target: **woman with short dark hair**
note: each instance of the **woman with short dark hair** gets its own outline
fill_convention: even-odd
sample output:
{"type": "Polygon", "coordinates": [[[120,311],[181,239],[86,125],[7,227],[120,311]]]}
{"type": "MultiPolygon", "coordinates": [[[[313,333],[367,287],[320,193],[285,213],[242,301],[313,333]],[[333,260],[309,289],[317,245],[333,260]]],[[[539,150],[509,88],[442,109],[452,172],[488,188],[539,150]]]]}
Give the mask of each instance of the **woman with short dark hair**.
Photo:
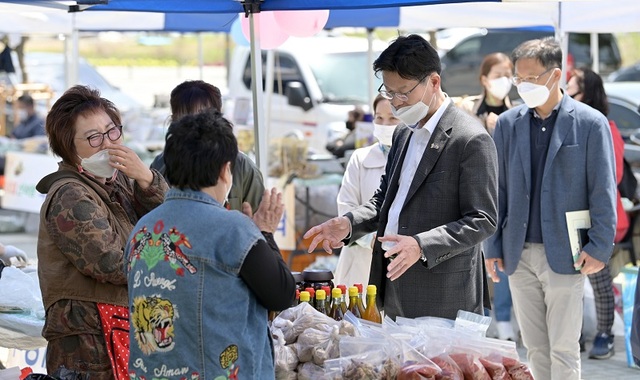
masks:
{"type": "Polygon", "coordinates": [[[283,260],[273,237],[284,210],[281,194],[272,189],[263,193],[261,202],[254,215],[247,207],[244,214],[223,208],[233,183],[233,164],[238,152],[237,142],[229,122],[217,111],[210,110],[196,115],[188,115],[172,123],[167,133],[165,151],[166,174],[172,186],[163,204],[140,219],[136,225],[126,248],[131,322],[129,370],[132,380],[147,377],[176,378],[180,375],[190,375],[192,379],[275,379],[273,350],[267,324],[267,310],[283,310],[293,303],[296,282],[283,260]]]}

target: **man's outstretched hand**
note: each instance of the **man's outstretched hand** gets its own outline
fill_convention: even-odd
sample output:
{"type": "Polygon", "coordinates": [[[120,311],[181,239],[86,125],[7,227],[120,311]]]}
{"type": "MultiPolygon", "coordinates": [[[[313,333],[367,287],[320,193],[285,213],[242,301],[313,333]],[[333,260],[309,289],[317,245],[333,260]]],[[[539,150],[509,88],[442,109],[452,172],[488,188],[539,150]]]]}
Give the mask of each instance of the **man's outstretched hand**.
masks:
{"type": "Polygon", "coordinates": [[[323,248],[327,253],[331,254],[333,249],[344,246],[343,240],[350,234],[351,224],[347,217],[342,216],[333,218],[321,224],[314,227],[307,231],[303,237],[305,239],[315,236],[309,246],[308,252],[310,253],[314,251],[317,246],[321,243],[323,248]]]}

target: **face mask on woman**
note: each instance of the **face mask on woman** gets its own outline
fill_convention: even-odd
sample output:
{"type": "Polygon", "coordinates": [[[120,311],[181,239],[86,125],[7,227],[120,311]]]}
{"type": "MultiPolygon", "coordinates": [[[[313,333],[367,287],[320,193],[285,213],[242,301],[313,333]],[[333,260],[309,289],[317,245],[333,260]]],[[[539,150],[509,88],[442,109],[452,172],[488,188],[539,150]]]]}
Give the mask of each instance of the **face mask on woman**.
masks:
{"type": "Polygon", "coordinates": [[[491,95],[497,99],[504,99],[507,95],[511,89],[512,84],[509,78],[503,76],[499,78],[489,80],[489,86],[487,90],[491,95]]]}
{"type": "Polygon", "coordinates": [[[108,150],[104,149],[94,154],[88,158],[81,158],[81,165],[83,169],[94,175],[98,177],[107,178],[112,178],[115,173],[117,169],[111,166],[109,163],[110,156],[108,150]]]}
{"type": "Polygon", "coordinates": [[[373,136],[383,145],[388,146],[392,146],[392,137],[396,127],[396,125],[385,125],[373,123],[374,127],[373,136]]]}

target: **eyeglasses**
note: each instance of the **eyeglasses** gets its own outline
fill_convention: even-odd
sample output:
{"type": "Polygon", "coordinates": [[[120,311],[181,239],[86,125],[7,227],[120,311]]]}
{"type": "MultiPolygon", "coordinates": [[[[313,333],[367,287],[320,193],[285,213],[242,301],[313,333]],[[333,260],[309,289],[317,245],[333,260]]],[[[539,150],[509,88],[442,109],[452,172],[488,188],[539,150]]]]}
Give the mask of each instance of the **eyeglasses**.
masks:
{"type": "Polygon", "coordinates": [[[388,100],[392,100],[395,96],[399,101],[405,102],[408,100],[410,93],[414,91],[420,83],[422,83],[427,76],[426,76],[419,80],[418,82],[412,89],[407,92],[401,93],[392,92],[387,90],[383,89],[384,83],[382,83],[378,89],[379,94],[384,98],[388,100]]]}
{"type": "Polygon", "coordinates": [[[555,67],[548,69],[539,75],[535,76],[528,76],[524,78],[522,78],[518,76],[513,76],[511,79],[513,84],[516,86],[520,85],[522,82],[533,83],[537,83],[540,77],[555,69],[555,67]]]}
{"type": "Polygon", "coordinates": [[[100,147],[103,143],[106,135],[110,141],[114,142],[118,140],[122,135],[122,125],[118,126],[114,126],[103,133],[96,133],[91,135],[86,138],[90,146],[95,148],[100,147]]]}

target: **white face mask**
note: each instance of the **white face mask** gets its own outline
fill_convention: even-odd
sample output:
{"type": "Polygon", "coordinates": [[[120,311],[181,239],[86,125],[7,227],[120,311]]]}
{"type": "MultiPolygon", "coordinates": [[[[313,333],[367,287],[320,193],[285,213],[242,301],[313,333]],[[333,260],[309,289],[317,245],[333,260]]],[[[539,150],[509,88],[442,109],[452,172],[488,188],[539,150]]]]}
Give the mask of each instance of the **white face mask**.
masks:
{"type": "Polygon", "coordinates": [[[18,115],[20,122],[27,120],[29,116],[26,110],[24,109],[20,109],[16,112],[18,112],[18,115]]]}
{"type": "MultiPolygon", "coordinates": [[[[422,102],[422,97],[416,104],[398,109],[396,109],[391,103],[391,109],[394,116],[402,121],[409,127],[412,129],[416,128],[419,121],[426,117],[429,111],[430,105],[435,98],[435,91],[429,104],[429,105],[422,102]]],[[[426,92],[426,87],[424,92],[423,97],[426,92]]]]}
{"type": "Polygon", "coordinates": [[[115,173],[117,169],[109,165],[109,154],[107,149],[98,152],[94,154],[88,158],[81,158],[81,165],[83,169],[98,177],[107,178],[112,178],[115,173]]]}
{"type": "Polygon", "coordinates": [[[489,82],[489,86],[487,90],[491,95],[497,99],[504,99],[510,91],[512,84],[509,78],[503,76],[503,77],[498,78],[487,81],[489,82]]]}
{"type": "Polygon", "coordinates": [[[392,144],[392,137],[396,127],[396,125],[385,125],[373,123],[374,128],[373,135],[382,145],[391,146],[392,144]]]}
{"type": "Polygon", "coordinates": [[[552,77],[551,75],[545,84],[546,85],[539,85],[527,82],[523,82],[517,86],[518,93],[522,99],[529,108],[535,108],[540,106],[544,104],[548,99],[550,94],[550,90],[546,86],[552,77]]]}

